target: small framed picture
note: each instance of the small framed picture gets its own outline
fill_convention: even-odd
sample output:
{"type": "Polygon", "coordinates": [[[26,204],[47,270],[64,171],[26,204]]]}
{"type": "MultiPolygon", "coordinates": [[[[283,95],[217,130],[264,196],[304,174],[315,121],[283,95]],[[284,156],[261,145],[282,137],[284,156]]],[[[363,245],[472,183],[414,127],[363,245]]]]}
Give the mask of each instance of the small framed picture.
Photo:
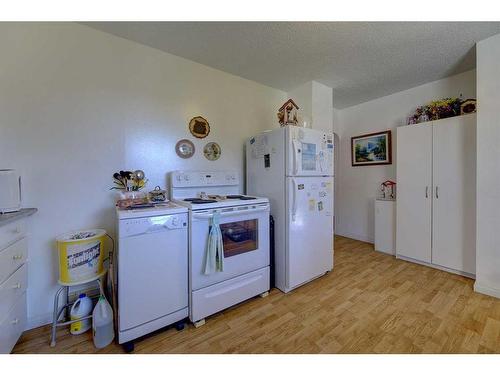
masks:
{"type": "Polygon", "coordinates": [[[351,142],[352,166],[362,166],[377,165],[392,164],[392,155],[391,132],[390,130],[381,132],[373,133],[352,137],[351,142]]]}

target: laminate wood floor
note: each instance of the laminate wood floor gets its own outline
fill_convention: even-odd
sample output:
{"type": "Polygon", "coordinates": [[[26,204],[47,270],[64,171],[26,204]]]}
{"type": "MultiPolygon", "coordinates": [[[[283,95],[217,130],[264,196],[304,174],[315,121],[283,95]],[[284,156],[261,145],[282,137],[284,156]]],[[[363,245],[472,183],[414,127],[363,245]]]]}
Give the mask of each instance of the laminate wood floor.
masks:
{"type": "MultiPolygon", "coordinates": [[[[337,236],[335,240],[335,266],[334,271],[288,294],[284,294],[275,289],[265,298],[258,297],[209,318],[204,326],[195,329],[192,325],[179,332],[172,328],[150,336],[136,343],[135,353],[500,353],[500,300],[473,292],[473,280],[397,259],[374,251],[371,244],[337,236]]],[[[24,333],[14,350],[15,353],[124,353],[120,345],[113,344],[101,350],[94,349],[89,333],[72,337],[64,327],[58,331],[58,342],[55,348],[49,348],[50,326],[45,326],[24,333]]]]}

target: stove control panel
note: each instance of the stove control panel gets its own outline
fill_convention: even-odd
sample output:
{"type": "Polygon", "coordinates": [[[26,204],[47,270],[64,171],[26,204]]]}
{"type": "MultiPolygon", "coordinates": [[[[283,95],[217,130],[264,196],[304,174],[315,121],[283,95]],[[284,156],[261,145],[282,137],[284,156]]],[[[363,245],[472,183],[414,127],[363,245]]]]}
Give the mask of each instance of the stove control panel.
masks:
{"type": "Polygon", "coordinates": [[[171,173],[171,186],[175,188],[178,187],[192,187],[215,186],[236,186],[240,184],[239,175],[236,171],[227,171],[223,172],[217,171],[210,172],[202,171],[175,171],[171,173]]]}

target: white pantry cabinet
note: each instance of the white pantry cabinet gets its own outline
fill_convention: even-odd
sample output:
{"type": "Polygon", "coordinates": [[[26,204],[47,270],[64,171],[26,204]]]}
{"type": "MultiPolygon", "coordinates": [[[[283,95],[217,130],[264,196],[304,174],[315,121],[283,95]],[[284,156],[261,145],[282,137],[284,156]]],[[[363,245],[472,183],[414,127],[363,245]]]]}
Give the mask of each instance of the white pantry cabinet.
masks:
{"type": "Polygon", "coordinates": [[[398,188],[396,246],[396,252],[398,257],[425,263],[454,272],[471,276],[475,275],[475,207],[476,131],[476,114],[470,114],[421,124],[401,127],[397,129],[397,178],[398,188]]]}
{"type": "Polygon", "coordinates": [[[432,124],[423,124],[397,128],[397,197],[396,220],[396,255],[402,256],[429,263],[431,262],[431,250],[432,186],[432,124]]]}

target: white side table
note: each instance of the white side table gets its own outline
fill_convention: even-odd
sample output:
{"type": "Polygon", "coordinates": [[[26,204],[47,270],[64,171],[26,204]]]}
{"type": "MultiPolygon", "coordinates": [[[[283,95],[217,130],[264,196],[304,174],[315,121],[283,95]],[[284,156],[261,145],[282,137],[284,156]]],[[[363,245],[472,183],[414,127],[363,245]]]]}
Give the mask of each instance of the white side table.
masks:
{"type": "Polygon", "coordinates": [[[375,250],[386,253],[391,255],[395,255],[396,241],[396,200],[385,198],[377,198],[375,202],[375,250]]]}

